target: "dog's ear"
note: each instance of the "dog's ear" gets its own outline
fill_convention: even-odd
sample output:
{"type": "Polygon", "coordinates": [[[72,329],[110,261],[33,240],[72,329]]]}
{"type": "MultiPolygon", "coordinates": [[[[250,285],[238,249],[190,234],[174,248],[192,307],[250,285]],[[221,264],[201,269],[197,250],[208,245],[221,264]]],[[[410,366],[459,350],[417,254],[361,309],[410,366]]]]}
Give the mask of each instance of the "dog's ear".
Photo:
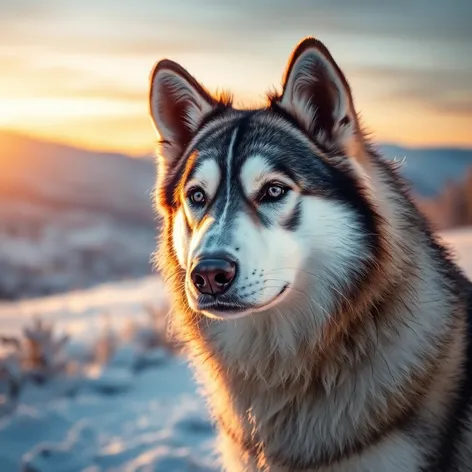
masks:
{"type": "Polygon", "coordinates": [[[181,154],[192,138],[203,119],[216,105],[216,100],[180,65],[168,59],[164,59],[156,64],[151,75],[149,103],[151,117],[155,127],[161,139],[163,157],[169,164],[181,154]]]}
{"type": "Polygon", "coordinates": [[[294,50],[289,60],[283,81],[283,92],[278,101],[278,105],[297,118],[309,134],[328,145],[334,145],[346,149],[358,129],[357,119],[353,104],[350,88],[342,72],[323,43],[313,38],[305,38],[294,50]]]}

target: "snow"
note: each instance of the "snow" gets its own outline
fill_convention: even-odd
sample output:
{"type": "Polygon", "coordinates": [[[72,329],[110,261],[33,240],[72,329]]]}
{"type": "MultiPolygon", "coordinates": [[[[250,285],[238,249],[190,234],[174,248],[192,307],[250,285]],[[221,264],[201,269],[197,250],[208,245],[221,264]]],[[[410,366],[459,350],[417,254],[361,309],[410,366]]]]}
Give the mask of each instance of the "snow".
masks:
{"type": "MultiPolygon", "coordinates": [[[[62,346],[65,334],[71,338],[58,358],[66,357],[79,365],[75,372],[53,376],[43,383],[28,382],[13,401],[0,402],[0,472],[23,470],[29,472],[124,471],[217,471],[213,449],[213,428],[185,359],[173,353],[162,341],[168,307],[168,301],[161,281],[157,276],[143,279],[99,286],[91,289],[0,305],[0,323],[3,337],[21,338],[19,334],[29,335],[43,346],[44,353],[51,352],[51,346],[62,346]],[[54,336],[45,334],[49,325],[54,326],[54,336]],[[150,322],[156,332],[154,345],[150,322]],[[40,329],[37,318],[44,322],[40,329]]],[[[17,379],[19,367],[12,360],[10,344],[3,346],[4,355],[9,357],[9,370],[17,379]]],[[[47,365],[54,363],[45,356],[47,365]]]]}
{"type": "MultiPolygon", "coordinates": [[[[85,388],[81,394],[71,398],[62,398],[33,405],[25,403],[18,407],[15,413],[0,423],[0,444],[9,444],[0,453],[0,470],[7,472],[17,470],[20,460],[24,470],[43,472],[49,471],[116,470],[129,471],[133,470],[180,471],[215,470],[212,449],[213,429],[207,418],[201,399],[195,396],[195,386],[185,364],[176,360],[162,367],[125,381],[130,388],[112,393],[85,388]]],[[[123,383],[123,373],[114,379],[121,387],[123,383]]],[[[124,376],[132,377],[128,371],[124,376]]],[[[114,380],[112,375],[107,380],[114,380]]]]}
{"type": "MultiPolygon", "coordinates": [[[[0,304],[0,325],[4,339],[0,369],[0,417],[0,471],[55,472],[147,471],[170,472],[209,472],[219,470],[214,449],[214,431],[203,400],[185,360],[165,343],[164,333],[169,305],[162,281],[157,277],[151,276],[142,279],[102,285],[94,288],[41,298],[0,304]],[[33,369],[29,364],[33,358],[38,359],[33,369]]],[[[444,233],[444,241],[454,249],[462,266],[472,278],[472,229],[444,233]]]]}
{"type": "Polygon", "coordinates": [[[447,247],[451,249],[456,260],[467,276],[472,280],[472,228],[461,228],[449,231],[444,233],[442,238],[447,247]]]}

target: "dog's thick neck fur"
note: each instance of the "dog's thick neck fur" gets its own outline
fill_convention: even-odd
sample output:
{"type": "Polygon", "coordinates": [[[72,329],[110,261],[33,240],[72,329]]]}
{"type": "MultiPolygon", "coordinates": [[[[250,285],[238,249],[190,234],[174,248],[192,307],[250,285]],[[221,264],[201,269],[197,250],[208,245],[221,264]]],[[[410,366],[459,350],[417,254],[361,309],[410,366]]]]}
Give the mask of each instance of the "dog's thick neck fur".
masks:
{"type": "MultiPolygon", "coordinates": [[[[219,430],[225,467],[231,472],[269,471],[274,472],[314,471],[325,472],[390,472],[470,470],[466,468],[449,469],[452,452],[442,445],[466,407],[465,392],[458,380],[465,377],[467,340],[466,281],[411,200],[397,169],[380,158],[364,136],[353,113],[350,99],[339,104],[356,126],[354,137],[344,142],[344,149],[329,149],[329,139],[319,130],[310,138],[334,165],[356,175],[362,186],[376,225],[376,246],[367,270],[338,299],[328,312],[311,295],[313,286],[305,285],[299,302],[235,320],[214,320],[191,310],[184,290],[186,273],[177,260],[173,246],[173,208],[165,203],[166,169],[161,165],[162,175],[156,198],[164,215],[157,260],[161,271],[173,292],[175,306],[172,325],[175,335],[187,348],[219,430]],[[350,158],[337,161],[336,155],[350,158]]],[[[235,112],[229,103],[216,105],[200,91],[201,102],[194,102],[186,117],[185,134],[197,131],[195,117],[199,109],[217,108],[219,125],[231,122],[235,112]]],[[[305,113],[302,107],[291,111],[295,126],[305,127],[296,116],[305,113]]],[[[163,115],[162,129],[173,122],[157,107],[154,115],[163,115]]],[[[273,102],[284,104],[284,97],[273,97],[273,102]]],[[[346,133],[342,119],[338,131],[346,133]]],[[[198,83],[190,82],[191,87],[198,88],[198,83]]],[[[342,79],[339,87],[347,86],[342,79]]]]}
{"type": "MultiPolygon", "coordinates": [[[[309,322],[317,318],[310,311],[319,309],[315,303],[282,312],[275,309],[271,312],[234,321],[215,321],[191,312],[180,292],[181,278],[168,264],[168,239],[164,236],[161,245],[164,272],[174,283],[177,305],[174,320],[175,333],[186,343],[209,400],[209,405],[228,444],[240,444],[236,456],[244,450],[247,456],[240,460],[231,457],[226,463],[241,463],[241,470],[339,470],[367,470],[355,465],[356,458],[391,435],[398,435],[397,441],[424,441],[423,433],[432,417],[442,417],[445,404],[454,401],[456,391],[444,396],[462,364],[464,353],[460,351],[465,328],[464,303],[460,296],[461,278],[409,199],[396,172],[364,146],[364,158],[370,161],[370,190],[377,196],[377,208],[382,225],[383,245],[377,267],[352,299],[346,299],[321,332],[309,322]],[[317,440],[313,441],[311,431],[316,431],[317,440]]],[[[392,467],[377,470],[403,470],[398,457],[392,467]]],[[[423,457],[417,457],[418,467],[426,466],[423,457]]],[[[224,454],[231,454],[231,447],[223,447],[224,454]]],[[[428,437],[428,441],[439,441],[440,437],[428,437]]],[[[388,455],[377,460],[391,461],[388,455]]]]}

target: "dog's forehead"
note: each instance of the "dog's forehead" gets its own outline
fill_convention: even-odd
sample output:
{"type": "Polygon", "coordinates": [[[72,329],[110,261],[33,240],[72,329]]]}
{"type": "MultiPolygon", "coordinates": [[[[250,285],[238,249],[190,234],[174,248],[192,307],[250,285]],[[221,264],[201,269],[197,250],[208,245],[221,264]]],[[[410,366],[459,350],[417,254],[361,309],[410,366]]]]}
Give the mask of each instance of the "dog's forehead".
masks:
{"type": "Polygon", "coordinates": [[[257,191],[264,177],[273,172],[287,176],[290,180],[303,187],[325,185],[329,179],[329,171],[324,160],[320,158],[316,145],[307,138],[305,134],[284,119],[271,112],[258,110],[254,111],[234,113],[230,118],[216,119],[203,129],[193,148],[196,157],[188,162],[186,185],[191,177],[198,176],[202,186],[210,188],[209,194],[224,198],[228,195],[228,190],[222,193],[218,190],[229,185],[234,187],[231,192],[234,197],[241,192],[247,195],[257,191]]]}
{"type": "MultiPolygon", "coordinates": [[[[260,112],[245,112],[234,116],[232,120],[221,121],[221,126],[217,120],[207,129],[202,131],[202,135],[195,145],[194,150],[197,157],[189,163],[191,167],[187,176],[192,177],[197,174],[203,176],[205,170],[210,168],[209,161],[218,166],[222,174],[227,174],[228,166],[231,167],[232,175],[239,173],[247,164],[246,160],[252,160],[256,156],[264,156],[271,159],[270,164],[267,159],[264,166],[275,165],[278,158],[288,155],[289,151],[297,148],[304,147],[308,150],[308,146],[295,135],[288,131],[289,126],[281,120],[277,120],[268,113],[260,112]]],[[[263,166],[260,158],[258,163],[252,162],[251,167],[263,166]]],[[[216,176],[217,172],[211,171],[212,175],[216,176]]]]}
{"type": "Polygon", "coordinates": [[[265,154],[252,154],[243,163],[240,169],[239,177],[242,185],[246,193],[248,194],[258,187],[260,183],[264,181],[264,179],[276,170],[265,154]]]}

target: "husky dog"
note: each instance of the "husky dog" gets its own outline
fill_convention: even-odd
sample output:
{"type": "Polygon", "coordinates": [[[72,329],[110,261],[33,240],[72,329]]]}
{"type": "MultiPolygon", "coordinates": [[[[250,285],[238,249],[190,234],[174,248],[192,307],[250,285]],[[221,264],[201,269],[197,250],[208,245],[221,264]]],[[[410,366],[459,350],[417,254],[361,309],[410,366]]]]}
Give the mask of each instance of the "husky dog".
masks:
{"type": "Polygon", "coordinates": [[[155,200],[163,221],[156,261],[174,295],[173,325],[179,339],[185,343],[218,430],[223,466],[226,471],[413,472],[472,471],[471,286],[416,208],[396,167],[379,156],[361,127],[348,82],[324,45],[313,37],[299,43],[288,62],[280,94],[270,93],[267,106],[259,109],[235,109],[229,96],[213,96],[179,64],[167,59],[157,62],[150,81],[150,114],[161,139],[155,200]]]}

